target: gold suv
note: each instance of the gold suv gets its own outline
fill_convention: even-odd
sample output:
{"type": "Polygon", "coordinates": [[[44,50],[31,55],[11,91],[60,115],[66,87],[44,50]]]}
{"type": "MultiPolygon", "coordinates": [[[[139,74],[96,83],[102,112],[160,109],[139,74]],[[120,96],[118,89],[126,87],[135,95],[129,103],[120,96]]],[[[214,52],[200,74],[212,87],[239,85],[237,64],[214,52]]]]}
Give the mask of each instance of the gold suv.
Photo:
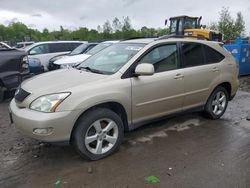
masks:
{"type": "Polygon", "coordinates": [[[10,105],[11,116],[17,128],[29,136],[42,141],[51,142],[69,141],[83,157],[92,160],[98,160],[111,154],[118,149],[123,139],[124,131],[132,130],[141,125],[156,119],[177,113],[200,109],[211,119],[218,119],[224,114],[228,103],[235,95],[239,85],[238,76],[238,65],[229,53],[219,43],[199,40],[179,39],[140,39],[124,41],[113,45],[94,55],[75,68],[65,69],[47,73],[34,77],[22,83],[10,105]]]}

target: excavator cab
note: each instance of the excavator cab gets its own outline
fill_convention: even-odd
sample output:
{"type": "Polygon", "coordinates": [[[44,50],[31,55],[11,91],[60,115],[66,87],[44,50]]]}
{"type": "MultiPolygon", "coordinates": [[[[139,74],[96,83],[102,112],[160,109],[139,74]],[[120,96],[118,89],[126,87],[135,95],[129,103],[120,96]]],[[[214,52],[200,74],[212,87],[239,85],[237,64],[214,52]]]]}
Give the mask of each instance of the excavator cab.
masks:
{"type": "Polygon", "coordinates": [[[174,17],[170,18],[170,34],[180,35],[184,35],[185,28],[186,29],[196,29],[201,28],[200,21],[202,17],[197,17],[181,16],[177,16],[179,17],[174,17]]]}
{"type": "MultiPolygon", "coordinates": [[[[219,32],[206,29],[204,25],[203,27],[201,24],[201,21],[202,17],[179,16],[178,16],[176,17],[172,17],[168,20],[170,20],[170,35],[175,36],[183,36],[186,38],[195,38],[204,40],[217,41],[221,42],[222,40],[222,34],[219,32]]],[[[165,24],[166,26],[167,21],[166,19],[165,24]]]]}

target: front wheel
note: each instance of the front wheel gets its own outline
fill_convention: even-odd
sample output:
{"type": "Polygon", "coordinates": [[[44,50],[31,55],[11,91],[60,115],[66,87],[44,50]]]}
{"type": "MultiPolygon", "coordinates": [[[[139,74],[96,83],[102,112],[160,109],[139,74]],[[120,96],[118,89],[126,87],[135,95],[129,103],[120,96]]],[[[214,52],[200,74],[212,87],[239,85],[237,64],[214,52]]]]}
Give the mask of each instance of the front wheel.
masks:
{"type": "Polygon", "coordinates": [[[103,109],[95,109],[88,112],[83,115],[78,122],[77,126],[73,132],[73,144],[78,153],[83,157],[90,160],[97,160],[106,157],[116,151],[119,147],[122,141],[124,133],[123,124],[121,118],[117,114],[112,111],[108,109],[103,109]]]}
{"type": "Polygon", "coordinates": [[[219,87],[216,88],[210,96],[206,104],[205,109],[205,114],[211,119],[219,119],[224,113],[227,107],[229,98],[229,95],[227,91],[224,87],[219,86],[219,87]]]}

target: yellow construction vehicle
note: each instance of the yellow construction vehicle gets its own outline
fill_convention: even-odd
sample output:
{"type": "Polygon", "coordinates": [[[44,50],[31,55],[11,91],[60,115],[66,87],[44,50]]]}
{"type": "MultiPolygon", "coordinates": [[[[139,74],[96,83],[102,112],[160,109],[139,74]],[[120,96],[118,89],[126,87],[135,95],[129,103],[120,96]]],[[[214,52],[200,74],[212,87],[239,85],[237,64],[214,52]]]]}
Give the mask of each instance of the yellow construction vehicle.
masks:
{"type": "MultiPolygon", "coordinates": [[[[194,38],[212,41],[222,41],[222,33],[216,31],[208,30],[205,25],[201,25],[201,21],[202,17],[195,17],[185,16],[186,15],[182,16],[172,17],[168,20],[170,20],[170,35],[173,36],[177,36],[175,37],[182,36],[188,38],[194,38]]],[[[165,25],[167,24],[167,20],[165,20],[165,25]]]]}

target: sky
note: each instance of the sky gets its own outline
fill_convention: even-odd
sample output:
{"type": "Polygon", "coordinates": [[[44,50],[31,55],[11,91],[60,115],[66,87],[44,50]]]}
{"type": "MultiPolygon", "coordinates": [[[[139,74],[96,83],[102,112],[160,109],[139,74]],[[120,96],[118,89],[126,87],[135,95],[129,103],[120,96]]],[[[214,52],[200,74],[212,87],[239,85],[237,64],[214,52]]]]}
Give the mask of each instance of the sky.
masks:
{"type": "Polygon", "coordinates": [[[121,21],[124,16],[129,16],[131,20],[132,25],[136,30],[144,26],[158,28],[164,28],[164,20],[170,17],[179,15],[202,16],[202,24],[209,25],[209,23],[218,21],[219,17],[219,13],[223,6],[228,7],[231,13],[232,17],[236,18],[236,13],[240,11],[242,12],[246,27],[246,34],[250,35],[250,0],[210,0],[206,1],[198,0],[146,0],[83,0],[0,0],[0,24],[8,25],[9,23],[19,21],[25,24],[30,28],[42,30],[47,27],[50,31],[55,30],[59,30],[59,27],[62,26],[67,29],[74,30],[80,27],[87,27],[96,30],[98,25],[102,25],[107,20],[111,21],[117,16],[121,21]]]}

